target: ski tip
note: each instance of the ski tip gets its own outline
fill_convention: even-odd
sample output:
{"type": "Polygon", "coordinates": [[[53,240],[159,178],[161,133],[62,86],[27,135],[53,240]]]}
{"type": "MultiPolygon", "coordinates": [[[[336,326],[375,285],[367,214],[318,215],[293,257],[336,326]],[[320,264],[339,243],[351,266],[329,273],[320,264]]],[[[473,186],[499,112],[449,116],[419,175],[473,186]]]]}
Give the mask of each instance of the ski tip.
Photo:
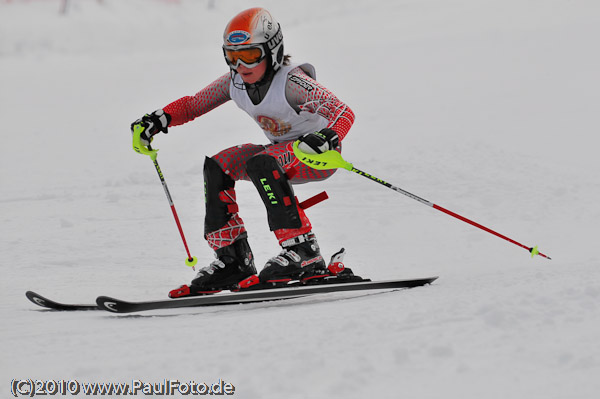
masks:
{"type": "Polygon", "coordinates": [[[118,305],[118,303],[122,301],[109,297],[105,296],[100,296],[96,298],[96,303],[98,307],[104,310],[106,310],[110,312],[117,313],[122,312],[118,305]]]}
{"type": "Polygon", "coordinates": [[[25,295],[31,302],[41,307],[49,309],[59,309],[62,307],[61,304],[59,304],[44,297],[32,291],[27,291],[25,295]]]}
{"type": "Polygon", "coordinates": [[[428,280],[426,284],[430,284],[432,283],[440,277],[438,276],[433,276],[425,280],[428,280]]]}
{"type": "Polygon", "coordinates": [[[27,291],[26,296],[31,302],[41,307],[52,310],[57,311],[70,311],[93,310],[98,310],[97,306],[94,304],[83,304],[61,303],[47,298],[35,292],[31,291],[27,291]]]}
{"type": "Polygon", "coordinates": [[[42,296],[32,291],[26,291],[25,295],[30,301],[39,306],[44,307],[48,307],[47,303],[46,302],[46,298],[42,297],[42,296]]]}

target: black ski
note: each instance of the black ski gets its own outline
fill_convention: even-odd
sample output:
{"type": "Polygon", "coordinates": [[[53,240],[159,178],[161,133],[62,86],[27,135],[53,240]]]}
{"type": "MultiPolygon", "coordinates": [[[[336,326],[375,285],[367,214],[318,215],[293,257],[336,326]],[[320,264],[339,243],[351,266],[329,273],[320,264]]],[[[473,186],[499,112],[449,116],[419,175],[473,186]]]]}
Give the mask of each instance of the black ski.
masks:
{"type": "Polygon", "coordinates": [[[116,313],[128,313],[151,310],[201,306],[250,303],[297,298],[324,293],[365,290],[393,289],[419,287],[431,283],[439,277],[429,277],[420,279],[404,280],[368,281],[333,284],[306,285],[258,290],[253,290],[229,293],[161,300],[137,302],[130,302],[105,296],[97,297],[96,302],[99,308],[116,313]]]}
{"type": "Polygon", "coordinates": [[[53,310],[66,311],[93,310],[101,310],[96,304],[70,304],[60,303],[49,299],[32,291],[27,291],[26,296],[30,301],[39,306],[53,310]]]}

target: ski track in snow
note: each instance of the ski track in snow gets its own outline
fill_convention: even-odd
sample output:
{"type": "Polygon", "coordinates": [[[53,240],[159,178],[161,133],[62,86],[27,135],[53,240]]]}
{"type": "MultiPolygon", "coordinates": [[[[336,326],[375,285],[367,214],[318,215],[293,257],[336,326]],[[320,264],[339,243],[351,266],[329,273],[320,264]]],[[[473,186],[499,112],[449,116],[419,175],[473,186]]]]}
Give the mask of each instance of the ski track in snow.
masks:
{"type": "MultiPolygon", "coordinates": [[[[314,62],[320,80],[353,108],[358,119],[344,143],[344,157],[356,167],[549,254],[554,260],[533,259],[522,249],[343,170],[325,182],[296,187],[301,200],[326,189],[331,199],[307,211],[326,256],[345,246],[347,267],[374,280],[440,275],[432,286],[391,292],[333,294],[278,302],[115,315],[100,311],[57,313],[34,306],[23,295],[29,289],[61,302],[92,302],[100,294],[135,300],[163,298],[169,290],[190,281],[194,273],[184,266],[185,254],[152,163],[131,151],[129,124],[140,115],[195,92],[226,71],[220,48],[221,32],[228,19],[249,5],[242,1],[83,0],[71,3],[68,15],[58,15],[59,0],[0,2],[0,112],[2,123],[0,220],[1,286],[0,395],[8,397],[12,378],[73,379],[83,382],[157,382],[170,379],[233,383],[238,398],[596,398],[600,389],[600,262],[597,250],[600,194],[597,127],[600,86],[598,51],[600,4],[591,0],[382,1],[322,2],[307,0],[301,8],[284,1],[266,0],[262,3],[282,23],[286,48],[297,60],[314,62]]],[[[203,157],[235,144],[264,141],[264,135],[232,104],[228,104],[155,140],[160,162],[194,255],[204,264],[213,258],[203,239],[203,157]]],[[[258,265],[278,252],[260,201],[251,183],[237,184],[239,202],[258,265]]]]}

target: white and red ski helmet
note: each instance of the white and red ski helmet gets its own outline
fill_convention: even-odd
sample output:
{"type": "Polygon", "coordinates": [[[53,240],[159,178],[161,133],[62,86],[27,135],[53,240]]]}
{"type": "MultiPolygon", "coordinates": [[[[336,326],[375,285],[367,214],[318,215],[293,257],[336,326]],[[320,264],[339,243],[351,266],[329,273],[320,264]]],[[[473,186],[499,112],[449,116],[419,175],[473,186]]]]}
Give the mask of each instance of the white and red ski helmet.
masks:
{"type": "Polygon", "coordinates": [[[270,66],[274,72],[282,66],[284,58],[283,37],[280,25],[266,9],[256,7],[238,13],[227,25],[223,35],[223,50],[226,62],[234,70],[241,62],[247,66],[251,66],[255,65],[266,57],[270,59],[270,66]]]}

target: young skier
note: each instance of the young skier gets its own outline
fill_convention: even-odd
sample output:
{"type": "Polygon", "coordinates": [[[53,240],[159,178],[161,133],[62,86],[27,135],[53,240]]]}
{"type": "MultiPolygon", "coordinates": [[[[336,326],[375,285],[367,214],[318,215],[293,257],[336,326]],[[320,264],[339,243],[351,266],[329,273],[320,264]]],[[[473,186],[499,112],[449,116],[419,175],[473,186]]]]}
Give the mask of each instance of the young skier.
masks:
{"type": "Polygon", "coordinates": [[[281,27],[268,11],[262,8],[252,8],[239,13],[226,26],[223,37],[223,52],[230,71],[219,78],[193,96],[186,96],[135,121],[131,126],[141,125],[144,129],[141,135],[141,144],[148,146],[154,135],[160,132],[167,133],[168,128],[186,123],[231,100],[256,121],[271,143],[266,145],[247,144],[231,147],[205,159],[204,168],[205,194],[205,237],[210,247],[215,251],[217,260],[200,270],[189,286],[171,292],[171,296],[189,295],[234,288],[242,281],[256,274],[253,255],[247,240],[247,233],[238,211],[234,187],[237,180],[250,180],[256,187],[266,207],[269,226],[278,240],[283,251],[268,261],[258,276],[261,282],[272,283],[303,279],[326,273],[327,267],[323,259],[309,220],[295,198],[292,184],[323,180],[331,176],[335,170],[318,171],[300,163],[293,153],[292,145],[295,140],[300,140],[299,148],[306,153],[320,153],[331,150],[341,151],[340,142],[347,134],[354,121],[353,111],[316,80],[314,67],[309,64],[293,65],[284,51],[281,27]]]}

